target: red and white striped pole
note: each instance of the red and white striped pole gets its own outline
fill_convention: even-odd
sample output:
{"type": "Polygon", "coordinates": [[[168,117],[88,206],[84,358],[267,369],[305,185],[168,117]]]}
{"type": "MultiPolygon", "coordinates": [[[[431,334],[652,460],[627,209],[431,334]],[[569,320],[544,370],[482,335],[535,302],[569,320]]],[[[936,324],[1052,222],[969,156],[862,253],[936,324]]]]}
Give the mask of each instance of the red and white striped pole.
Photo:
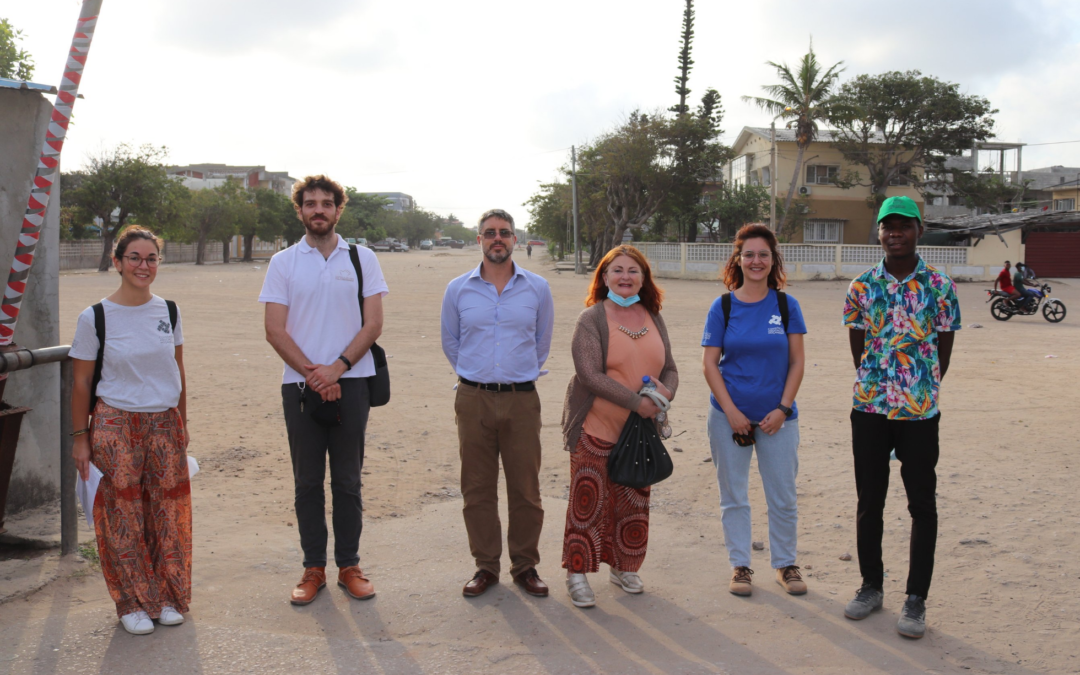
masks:
{"type": "Polygon", "coordinates": [[[0,306],[0,348],[11,344],[28,278],[53,186],[59,179],[59,158],[66,135],[101,6],[103,0],[84,0],[61,83],[33,182],[6,288],[0,306]]]}

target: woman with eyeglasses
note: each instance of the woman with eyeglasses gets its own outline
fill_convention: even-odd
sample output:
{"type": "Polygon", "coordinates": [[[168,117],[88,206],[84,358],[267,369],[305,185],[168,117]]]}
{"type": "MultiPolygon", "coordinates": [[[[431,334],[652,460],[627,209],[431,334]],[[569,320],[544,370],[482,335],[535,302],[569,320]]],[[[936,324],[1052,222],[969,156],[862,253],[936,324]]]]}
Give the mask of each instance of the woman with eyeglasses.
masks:
{"type": "Polygon", "coordinates": [[[751,595],[751,516],[748,492],[751,453],[756,450],[768,511],[770,554],[777,581],[789,594],[800,595],[807,590],[796,562],[797,518],[796,485],[799,440],[798,413],[795,398],[804,374],[803,336],[807,331],[799,305],[794,298],[780,291],[786,279],[775,234],[763,224],[749,224],[738,230],[733,252],[722,275],[729,292],[713,301],[706,320],[702,342],[704,375],[711,391],[708,432],[720,493],[722,525],[733,574],[728,591],[741,596],[751,595]]]}
{"type": "Polygon", "coordinates": [[[636,489],[611,482],[606,463],[632,411],[644,418],[654,418],[660,410],[651,397],[639,395],[646,375],[655,383],[658,393],[672,400],[678,385],[678,375],[672,354],[666,326],[660,314],[663,292],[653,281],[647,260],[635,247],[623,245],[608,251],[597,267],[571,342],[575,373],[568,386],[563,409],[564,448],[570,452],[571,485],[565,526],[562,565],[567,571],[567,589],[573,605],[584,608],[595,606],[595,595],[585,575],[598,572],[601,562],[610,565],[609,581],[631,594],[642,593],[645,587],[638,574],[646,554],[648,540],[650,487],[636,489]]]}
{"type": "Polygon", "coordinates": [[[93,519],[102,571],[123,627],[131,634],[152,633],[155,619],[162,625],[182,624],[191,594],[192,515],[187,457],[186,404],[181,322],[175,306],[150,292],[161,261],[161,241],[149,229],[131,225],[120,234],[114,246],[113,263],[122,280],[117,291],[80,314],[70,352],[74,373],[72,395],[73,453],[78,472],[85,481],[95,467],[101,476],[93,506],[93,519]]]}

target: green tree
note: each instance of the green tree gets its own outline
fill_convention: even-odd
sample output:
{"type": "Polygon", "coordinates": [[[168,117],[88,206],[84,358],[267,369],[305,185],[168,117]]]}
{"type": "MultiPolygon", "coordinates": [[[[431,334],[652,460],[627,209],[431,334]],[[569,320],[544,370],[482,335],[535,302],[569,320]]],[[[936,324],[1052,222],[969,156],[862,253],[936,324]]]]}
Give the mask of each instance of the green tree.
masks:
{"type": "Polygon", "coordinates": [[[689,73],[694,63],[691,57],[692,45],[694,34],[693,27],[695,16],[693,5],[693,0],[685,0],[685,6],[682,25],[681,40],[681,46],[678,59],[679,63],[679,74],[675,79],[675,92],[679,97],[679,103],[668,109],[678,115],[686,114],[690,111],[686,103],[687,98],[691,91],[688,86],[689,73]]]}
{"type": "Polygon", "coordinates": [[[390,203],[387,199],[373,195],[362,194],[352,187],[345,187],[346,193],[349,199],[347,206],[341,217],[337,226],[336,231],[344,237],[367,237],[363,233],[374,227],[379,213],[390,203]]]}
{"type": "MultiPolygon", "coordinates": [[[[258,221],[258,207],[249,199],[241,181],[233,177],[229,177],[224,184],[210,189],[197,190],[190,193],[190,208],[186,217],[174,233],[176,238],[196,242],[196,265],[205,265],[206,244],[215,240],[225,243],[236,233],[241,222],[248,224],[253,220],[258,221]]],[[[223,261],[228,262],[227,251],[223,261]]]]}
{"type": "Polygon", "coordinates": [[[22,30],[16,30],[6,18],[0,18],[0,78],[22,80],[26,81],[31,79],[35,68],[32,58],[26,51],[21,49],[18,44],[22,41],[22,30]]]}
{"type": "MultiPolygon", "coordinates": [[[[985,97],[960,93],[959,85],[923,75],[918,71],[892,71],[879,75],[860,75],[841,86],[831,107],[831,121],[837,132],[833,142],[847,162],[865,169],[865,176],[858,170],[848,171],[839,183],[845,187],[857,185],[870,187],[873,193],[867,204],[873,213],[884,200],[889,185],[911,185],[920,190],[928,186],[922,176],[945,174],[945,157],[959,155],[976,143],[992,136],[994,122],[992,115],[998,112],[985,97]]],[[[877,230],[871,227],[868,243],[876,243],[877,230]]]]}
{"type": "Polygon", "coordinates": [[[286,230],[295,223],[299,223],[291,200],[288,196],[267,188],[257,188],[250,191],[250,197],[255,205],[257,214],[254,225],[241,226],[241,234],[243,238],[244,253],[243,262],[252,262],[253,241],[256,236],[263,241],[275,241],[285,236],[286,230]]]}
{"type": "Polygon", "coordinates": [[[572,204],[569,184],[565,182],[541,184],[540,189],[523,204],[530,216],[527,232],[533,236],[557,245],[559,250],[556,255],[561,261],[570,247],[570,241],[568,235],[568,223],[572,228],[572,204]]]}
{"type": "MultiPolygon", "coordinates": [[[[780,81],[775,84],[763,86],[766,97],[743,96],[741,100],[755,104],[768,113],[789,120],[789,127],[794,124],[798,151],[795,166],[783,208],[783,213],[789,213],[806,150],[817,137],[818,125],[829,120],[833,90],[843,69],[841,60],[823,72],[812,46],[812,39],[809,50],[801,59],[796,73],[786,64],[780,64],[770,61],[766,64],[774,68],[780,81]]],[[[772,227],[777,231],[781,229],[774,223],[772,227]]]]}
{"type": "Polygon", "coordinates": [[[137,218],[138,222],[152,228],[166,231],[179,225],[185,218],[189,192],[179,181],[168,175],[163,161],[167,156],[166,148],[147,145],[136,148],[123,144],[90,157],[81,183],[70,196],[71,202],[84,217],[101,219],[103,250],[98,271],[110,270],[114,238],[125,225],[137,218]]]}
{"type": "Polygon", "coordinates": [[[748,223],[761,221],[768,210],[770,197],[767,189],[761,186],[741,185],[733,186],[729,183],[725,183],[716,191],[703,196],[701,207],[703,224],[713,238],[719,241],[731,241],[739,228],[748,223]]]}
{"type": "Polygon", "coordinates": [[[696,241],[703,214],[701,201],[703,185],[710,181],[717,181],[722,171],[722,167],[731,157],[731,149],[718,140],[722,132],[720,125],[724,113],[718,91],[711,88],[706,91],[695,113],[678,115],[671,123],[671,143],[674,160],[672,168],[673,182],[669,195],[653,227],[669,222],[675,226],[688,243],[696,241]]]}
{"type": "MultiPolygon", "coordinates": [[[[1011,211],[1015,207],[1024,207],[1029,180],[1016,184],[1004,182],[996,173],[983,173],[960,171],[955,171],[940,185],[945,186],[953,193],[961,197],[967,207],[993,213],[1003,213],[1011,211]]],[[[928,186],[932,181],[926,181],[928,186]]]]}

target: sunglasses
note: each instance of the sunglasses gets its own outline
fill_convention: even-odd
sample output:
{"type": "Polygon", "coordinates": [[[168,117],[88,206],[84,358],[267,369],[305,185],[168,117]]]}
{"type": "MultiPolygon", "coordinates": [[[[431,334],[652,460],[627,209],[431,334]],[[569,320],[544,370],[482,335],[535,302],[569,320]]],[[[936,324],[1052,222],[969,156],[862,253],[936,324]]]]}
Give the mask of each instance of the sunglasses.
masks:
{"type": "Polygon", "coordinates": [[[482,234],[483,238],[490,240],[494,239],[497,235],[503,239],[509,239],[515,236],[513,230],[503,229],[500,230],[485,230],[482,234]]]}
{"type": "Polygon", "coordinates": [[[733,433],[732,437],[736,444],[741,447],[748,447],[754,445],[755,439],[754,430],[760,425],[756,423],[751,423],[750,433],[746,434],[733,433]]]}

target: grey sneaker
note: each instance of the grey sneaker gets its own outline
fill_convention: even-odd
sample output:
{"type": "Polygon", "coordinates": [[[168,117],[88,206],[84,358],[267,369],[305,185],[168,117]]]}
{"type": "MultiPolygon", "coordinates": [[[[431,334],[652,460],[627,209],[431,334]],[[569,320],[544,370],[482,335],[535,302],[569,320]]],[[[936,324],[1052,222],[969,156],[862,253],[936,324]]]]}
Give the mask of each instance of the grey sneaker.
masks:
{"type": "Polygon", "coordinates": [[[909,595],[904,604],[897,627],[898,632],[903,636],[917,639],[923,637],[926,631],[925,616],[925,598],[915,595],[909,595]]]}
{"type": "Polygon", "coordinates": [[[872,612],[879,609],[883,606],[883,590],[875,588],[865,583],[857,592],[856,597],[846,605],[844,613],[847,618],[855,620],[860,620],[866,618],[872,612]]]}

